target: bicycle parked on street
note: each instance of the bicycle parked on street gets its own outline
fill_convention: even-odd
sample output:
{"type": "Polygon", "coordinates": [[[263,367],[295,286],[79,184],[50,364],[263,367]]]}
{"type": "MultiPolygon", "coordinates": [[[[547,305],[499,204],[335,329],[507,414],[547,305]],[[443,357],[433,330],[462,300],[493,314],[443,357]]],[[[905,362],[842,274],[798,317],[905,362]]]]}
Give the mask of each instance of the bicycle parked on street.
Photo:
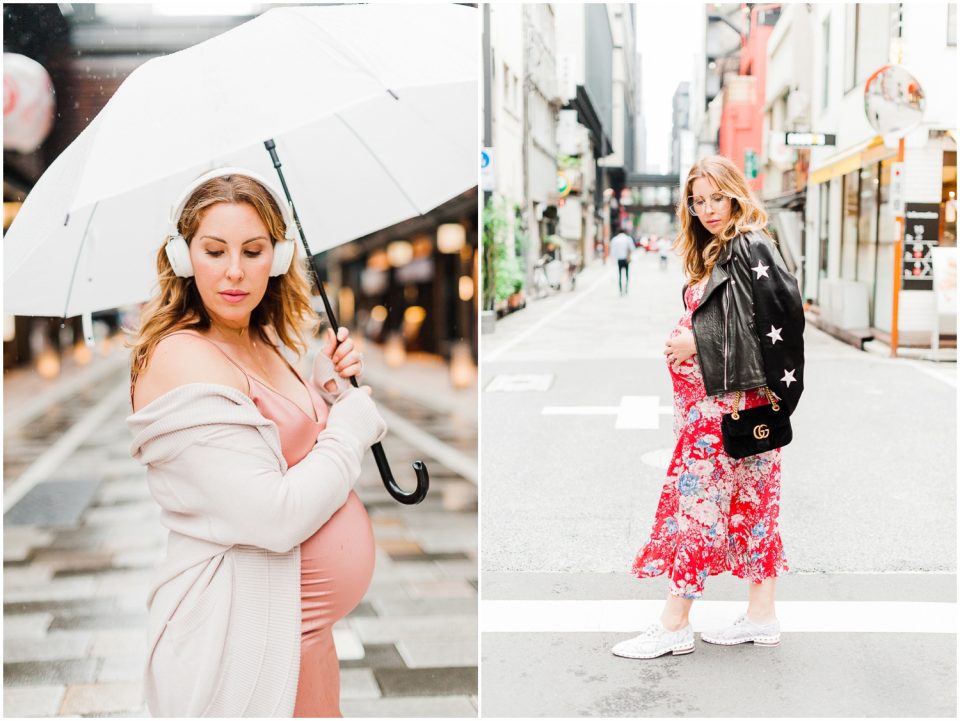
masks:
{"type": "Polygon", "coordinates": [[[571,291],[575,289],[576,277],[578,270],[578,263],[571,260],[559,260],[549,254],[543,254],[534,266],[531,287],[531,296],[536,299],[546,297],[551,291],[560,292],[566,284],[571,291]]]}

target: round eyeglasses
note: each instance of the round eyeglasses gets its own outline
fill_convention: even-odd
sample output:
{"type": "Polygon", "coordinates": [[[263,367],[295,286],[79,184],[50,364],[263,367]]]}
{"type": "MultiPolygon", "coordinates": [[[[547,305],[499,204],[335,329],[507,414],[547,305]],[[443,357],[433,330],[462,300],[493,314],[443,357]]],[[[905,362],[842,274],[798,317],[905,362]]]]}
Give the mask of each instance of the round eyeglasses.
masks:
{"type": "Polygon", "coordinates": [[[717,209],[721,208],[729,201],[729,197],[722,193],[715,193],[706,198],[688,196],[687,201],[687,207],[691,214],[695,216],[701,215],[706,209],[708,205],[712,209],[717,209]]]}

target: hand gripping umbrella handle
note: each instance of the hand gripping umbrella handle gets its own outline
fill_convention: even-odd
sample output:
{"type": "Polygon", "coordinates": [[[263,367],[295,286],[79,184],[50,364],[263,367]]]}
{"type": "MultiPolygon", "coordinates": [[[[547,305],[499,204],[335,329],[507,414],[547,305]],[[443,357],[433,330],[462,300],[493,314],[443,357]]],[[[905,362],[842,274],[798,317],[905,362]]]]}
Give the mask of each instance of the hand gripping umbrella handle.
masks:
{"type": "MultiPolygon", "coordinates": [[[[398,502],[409,505],[419,504],[426,497],[429,487],[429,474],[425,465],[420,459],[413,463],[417,481],[416,489],[408,494],[396,482],[394,478],[381,443],[372,445],[372,451],[383,482],[389,494],[398,502]]],[[[304,249],[310,262],[326,313],[335,334],[339,325],[322,283],[319,262],[311,252],[282,172],[274,141],[271,139],[264,142],[265,147],[268,151],[278,174],[287,200],[290,204],[293,216],[302,240],[304,249]]],[[[355,388],[360,386],[354,376],[349,379],[355,388]]]]}

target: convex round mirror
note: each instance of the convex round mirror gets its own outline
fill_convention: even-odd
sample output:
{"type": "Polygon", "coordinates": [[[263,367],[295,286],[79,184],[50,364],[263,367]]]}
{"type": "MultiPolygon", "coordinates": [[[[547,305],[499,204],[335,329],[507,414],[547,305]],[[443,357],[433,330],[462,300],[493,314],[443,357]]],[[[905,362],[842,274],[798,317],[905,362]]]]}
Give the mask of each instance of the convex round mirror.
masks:
{"type": "Polygon", "coordinates": [[[874,129],[884,135],[905,134],[920,124],[925,106],[925,96],[919,82],[901,66],[887,65],[879,69],[868,78],[865,85],[865,112],[868,120],[874,129]]]}

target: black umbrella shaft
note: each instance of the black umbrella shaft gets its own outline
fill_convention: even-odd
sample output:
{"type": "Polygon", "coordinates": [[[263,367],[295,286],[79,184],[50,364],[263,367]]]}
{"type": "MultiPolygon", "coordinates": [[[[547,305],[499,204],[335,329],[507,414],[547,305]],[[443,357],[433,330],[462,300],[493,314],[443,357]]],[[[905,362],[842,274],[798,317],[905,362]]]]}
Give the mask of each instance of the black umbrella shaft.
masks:
{"type": "MultiPolygon", "coordinates": [[[[381,477],[389,493],[399,502],[410,505],[421,502],[426,496],[429,485],[429,476],[425,464],[418,460],[413,465],[417,479],[417,487],[413,492],[407,493],[395,482],[382,445],[378,442],[371,447],[381,477]]],[[[321,278],[321,272],[319,260],[310,250],[290,192],[285,181],[274,140],[270,139],[264,142],[265,147],[270,154],[275,168],[278,174],[286,197],[289,204],[315,278],[328,319],[336,335],[339,325],[330,302],[326,294],[321,278]]],[[[354,388],[360,387],[354,375],[350,380],[354,388]]]]}

